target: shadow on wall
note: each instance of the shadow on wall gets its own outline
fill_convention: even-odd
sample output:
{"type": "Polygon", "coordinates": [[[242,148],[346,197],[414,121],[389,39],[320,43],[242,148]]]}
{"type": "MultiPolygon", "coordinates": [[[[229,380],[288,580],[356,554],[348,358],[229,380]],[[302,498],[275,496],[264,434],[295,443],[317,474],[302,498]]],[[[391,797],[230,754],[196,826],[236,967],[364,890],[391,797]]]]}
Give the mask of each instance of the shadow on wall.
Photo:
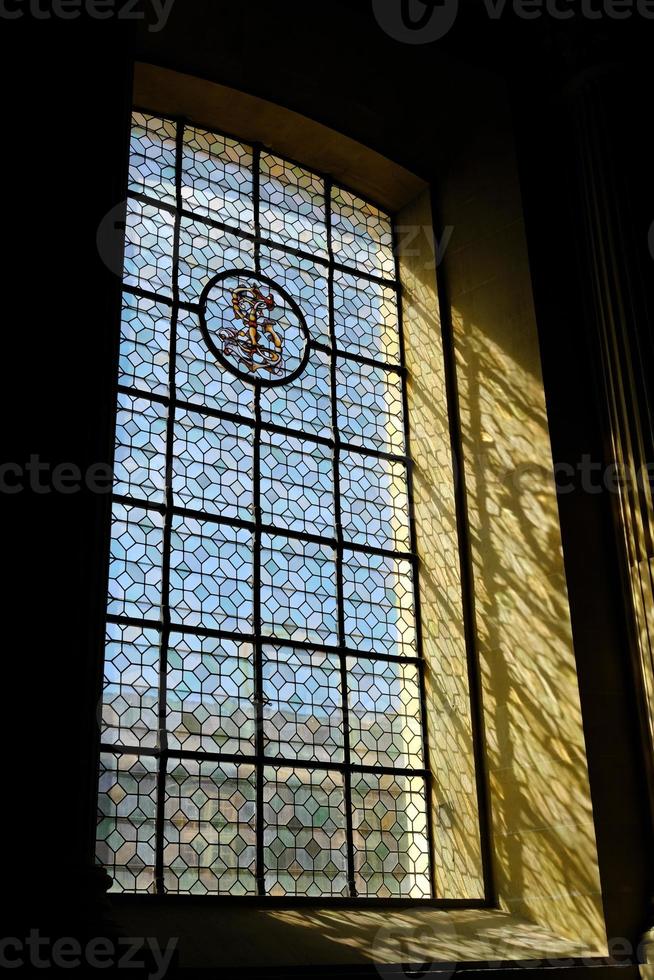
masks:
{"type": "MultiPolygon", "coordinates": [[[[475,631],[480,666],[491,812],[491,846],[495,884],[501,907],[605,955],[606,943],[592,812],[540,360],[520,202],[510,140],[492,120],[492,132],[477,153],[466,147],[466,161],[443,184],[442,220],[455,229],[442,268],[449,299],[456,359],[475,600],[475,631]]],[[[401,260],[414,461],[414,499],[421,557],[421,589],[431,755],[434,774],[435,845],[439,895],[472,898],[481,887],[478,826],[456,532],[440,322],[434,287],[433,255],[414,255],[401,260]]],[[[401,215],[403,224],[423,226],[430,220],[426,201],[419,199],[401,215]]]]}
{"type": "Polygon", "coordinates": [[[549,437],[525,243],[517,191],[509,186],[497,193],[495,182],[511,185],[512,165],[486,170],[483,193],[474,222],[462,225],[445,260],[456,355],[476,610],[476,630],[482,682],[492,820],[494,875],[502,907],[547,926],[563,936],[581,937],[603,949],[605,938],[594,830],[549,437]]]}
{"type": "MultiPolygon", "coordinates": [[[[452,465],[444,365],[432,253],[423,235],[418,244],[400,256],[403,320],[408,381],[414,508],[420,564],[420,590],[423,648],[426,667],[425,688],[431,771],[433,775],[432,801],[436,895],[450,899],[484,899],[484,888],[465,638],[463,618],[453,471],[452,465]]],[[[426,191],[400,214],[400,223],[406,227],[430,227],[431,221],[430,195],[426,191]]]]}

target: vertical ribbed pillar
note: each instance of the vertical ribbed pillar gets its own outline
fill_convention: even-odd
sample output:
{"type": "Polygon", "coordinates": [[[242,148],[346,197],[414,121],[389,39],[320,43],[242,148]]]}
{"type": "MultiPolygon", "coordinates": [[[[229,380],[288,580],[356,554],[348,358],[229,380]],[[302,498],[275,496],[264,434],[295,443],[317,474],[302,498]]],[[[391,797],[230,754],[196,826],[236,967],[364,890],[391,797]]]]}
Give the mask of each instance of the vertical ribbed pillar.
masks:
{"type": "Polygon", "coordinates": [[[645,754],[651,796],[654,801],[654,513],[652,495],[654,468],[651,391],[654,368],[652,353],[652,327],[647,306],[646,277],[654,272],[654,255],[649,255],[646,236],[638,226],[628,187],[629,176],[620,160],[632,160],[638,149],[632,122],[621,120],[625,107],[630,105],[637,83],[625,73],[607,69],[577,80],[569,88],[577,147],[577,160],[584,235],[581,258],[585,274],[582,284],[592,345],[597,353],[598,378],[606,425],[605,457],[616,470],[605,476],[605,485],[611,493],[619,547],[623,557],[623,583],[639,683],[645,754]]]}

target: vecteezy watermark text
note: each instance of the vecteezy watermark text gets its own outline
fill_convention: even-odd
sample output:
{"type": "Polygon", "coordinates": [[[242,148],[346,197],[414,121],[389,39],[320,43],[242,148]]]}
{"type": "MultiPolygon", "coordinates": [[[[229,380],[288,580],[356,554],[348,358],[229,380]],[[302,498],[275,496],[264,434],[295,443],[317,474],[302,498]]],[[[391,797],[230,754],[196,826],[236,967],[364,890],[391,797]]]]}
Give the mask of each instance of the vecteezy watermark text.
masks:
{"type": "MultiPolygon", "coordinates": [[[[437,969],[438,975],[446,980],[456,975],[463,961],[445,960],[468,942],[467,938],[460,935],[455,922],[445,919],[423,921],[416,925],[391,917],[375,934],[372,946],[373,961],[382,980],[415,980],[437,969]],[[443,950],[443,959],[435,960],[434,950],[443,950]]],[[[627,938],[617,937],[608,940],[606,960],[581,941],[562,941],[560,948],[548,956],[536,955],[535,951],[527,949],[519,950],[519,943],[514,935],[507,931],[505,935],[498,934],[498,930],[491,927],[485,941],[480,942],[487,950],[486,956],[478,960],[478,968],[496,971],[511,969],[518,978],[522,969],[563,969],[570,967],[590,968],[599,966],[608,961],[615,968],[627,967],[636,963],[647,963],[649,941],[646,936],[637,946],[627,938]]]]}
{"type": "Polygon", "coordinates": [[[407,257],[411,256],[424,258],[424,268],[434,268],[440,265],[443,259],[455,227],[447,224],[442,230],[440,242],[436,237],[433,225],[395,225],[396,241],[395,254],[399,257],[407,257]]]}
{"type": "Polygon", "coordinates": [[[53,939],[41,935],[38,929],[31,929],[29,935],[23,938],[13,937],[0,938],[0,969],[13,969],[27,966],[38,969],[73,969],[85,966],[101,970],[109,968],[145,970],[150,980],[162,980],[169,968],[178,942],[177,938],[170,938],[163,950],[157,939],[150,937],[122,937],[114,941],[107,937],[95,937],[83,943],[72,937],[60,937],[53,939]]]}
{"type": "Polygon", "coordinates": [[[17,20],[27,17],[37,21],[60,20],[75,20],[84,15],[93,20],[106,20],[114,18],[125,21],[147,21],[149,32],[158,32],[164,29],[168,21],[175,0],[0,0],[0,19],[17,20]]]}
{"type": "MultiPolygon", "coordinates": [[[[654,21],[654,0],[482,0],[482,5],[490,20],[498,20],[509,12],[521,20],[534,20],[545,17],[558,21],[568,21],[575,18],[589,21],[612,20],[623,20],[633,17],[654,21]]],[[[387,34],[396,40],[410,44],[422,44],[434,42],[445,36],[454,25],[458,12],[459,0],[372,0],[373,12],[378,23],[387,34]]]]}
{"type": "MultiPolygon", "coordinates": [[[[124,272],[124,246],[141,249],[141,238],[138,232],[138,216],[130,212],[129,200],[123,199],[111,208],[102,218],[97,228],[96,245],[99,257],[109,271],[120,278],[124,272]]],[[[394,224],[395,237],[394,254],[400,258],[413,257],[418,259],[424,269],[433,269],[440,265],[450,244],[455,229],[453,225],[446,225],[437,233],[432,224],[394,224]]],[[[345,233],[342,238],[342,244],[354,250],[358,247],[355,234],[345,233]]],[[[256,234],[256,227],[252,224],[247,227],[252,234],[256,234]]]]}
{"type": "MultiPolygon", "coordinates": [[[[564,495],[576,492],[592,495],[604,493],[615,494],[640,491],[654,486],[654,462],[643,463],[639,468],[633,470],[617,463],[606,464],[584,453],[576,463],[568,461],[558,461],[549,466],[532,462],[508,462],[504,464],[492,459],[488,452],[478,452],[466,463],[475,474],[476,478],[502,482],[506,488],[513,488],[517,494],[537,492],[551,485],[553,478],[556,494],[564,495]]],[[[84,469],[74,463],[61,462],[54,464],[42,460],[38,454],[32,454],[26,462],[0,462],[0,494],[13,495],[26,491],[41,495],[56,493],[68,495],[77,493],[84,488],[92,493],[107,494],[111,492],[114,472],[108,463],[95,463],[84,469]]]]}

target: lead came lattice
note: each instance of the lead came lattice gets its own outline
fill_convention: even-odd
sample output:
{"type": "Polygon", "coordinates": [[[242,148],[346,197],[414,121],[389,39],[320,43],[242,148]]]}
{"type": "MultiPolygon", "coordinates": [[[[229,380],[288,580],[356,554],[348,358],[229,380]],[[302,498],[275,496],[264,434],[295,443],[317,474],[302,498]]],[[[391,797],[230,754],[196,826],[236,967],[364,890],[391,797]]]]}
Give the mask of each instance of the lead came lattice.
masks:
{"type": "Polygon", "coordinates": [[[423,689],[414,531],[412,524],[402,339],[391,219],[375,206],[299,165],[221,134],[137,111],[133,117],[126,238],[103,718],[103,764],[99,798],[98,858],[114,877],[114,890],[204,894],[384,898],[432,898],[423,689]]]}

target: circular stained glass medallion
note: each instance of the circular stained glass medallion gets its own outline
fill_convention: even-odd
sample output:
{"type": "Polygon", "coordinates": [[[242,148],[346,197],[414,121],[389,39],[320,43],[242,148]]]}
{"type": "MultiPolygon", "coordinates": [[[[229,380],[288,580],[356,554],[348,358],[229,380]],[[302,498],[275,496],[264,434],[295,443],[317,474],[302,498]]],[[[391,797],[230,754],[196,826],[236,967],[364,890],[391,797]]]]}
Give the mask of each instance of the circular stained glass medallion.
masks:
{"type": "Polygon", "coordinates": [[[296,378],[305,368],[309,354],[309,333],[304,317],[298,305],[288,293],[272,279],[257,273],[244,270],[227,270],[213,277],[204,289],[200,301],[200,322],[205,342],[216,358],[225,368],[244,380],[268,386],[285,384],[296,378]]]}

